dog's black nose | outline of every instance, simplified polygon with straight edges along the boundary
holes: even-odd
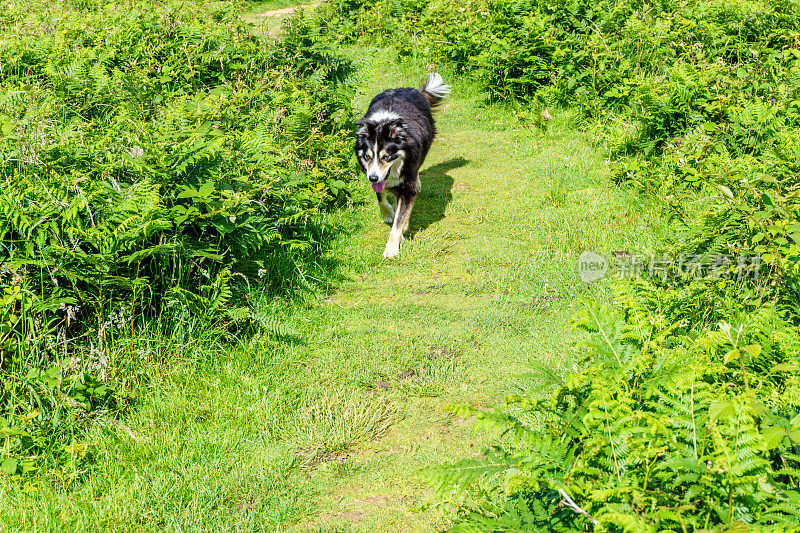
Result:
[[[379,181],[379,177],[375,175],[370,175],[369,174],[368,179],[371,183],[376,183]]]

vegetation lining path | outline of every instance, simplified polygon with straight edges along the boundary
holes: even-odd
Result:
[[[533,360],[557,371],[568,364],[569,320],[583,295],[602,293],[604,284],[582,285],[574,274],[577,256],[583,249],[612,250],[638,249],[652,236],[656,215],[610,184],[602,156],[570,127],[570,115],[557,113],[547,132],[521,125],[510,112],[481,105],[482,97],[468,84],[458,81],[438,117],[439,135],[421,174],[423,189],[412,216],[410,236],[397,260],[380,259],[389,228],[380,222],[370,188],[364,182],[351,209],[331,215],[344,230],[326,259],[343,282],[314,305],[280,310],[275,302],[261,302],[265,313],[282,317],[271,330],[230,351],[198,341],[181,364],[148,370],[155,378],[126,423],[135,438],[115,427],[99,428],[92,438],[94,467],[86,482],[65,492],[50,482],[9,495],[1,519],[10,529],[76,531],[251,531],[265,530],[376,531],[428,530],[447,525],[446,509],[429,488],[419,469],[479,453],[485,441],[472,433],[471,423],[455,418],[444,408],[452,403],[491,407],[506,393],[528,386],[537,378],[519,377]],[[421,65],[395,65],[388,52],[359,50],[363,79],[355,107],[363,111],[372,95],[387,87],[418,84],[426,72]]]

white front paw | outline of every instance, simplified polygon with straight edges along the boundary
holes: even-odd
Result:
[[[383,219],[383,222],[391,226],[393,224],[394,220],[394,215],[393,213],[389,215],[384,215]]]
[[[399,253],[399,249],[400,245],[399,240],[389,240],[386,245],[383,255],[384,258],[391,258],[396,257]]]

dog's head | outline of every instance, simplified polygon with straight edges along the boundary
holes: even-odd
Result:
[[[356,134],[355,152],[364,171],[374,190],[379,193],[384,189],[387,179],[391,176],[399,176],[406,155],[405,146],[407,136],[406,123],[398,116],[392,113],[378,113],[354,122],[359,128]]]

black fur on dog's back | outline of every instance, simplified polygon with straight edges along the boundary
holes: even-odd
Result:
[[[389,89],[379,94],[373,98],[365,115],[358,123],[367,126],[368,136],[375,136],[377,128],[381,121],[370,122],[370,117],[379,116],[381,111],[390,112],[398,115],[401,119],[398,123],[402,129],[409,134],[419,150],[419,161],[409,162],[418,169],[422,164],[436,134],[435,122],[431,112],[436,109],[451,89],[437,72],[428,76],[419,89],[407,88]]]
[[[400,136],[396,139],[402,146],[406,153],[404,169],[406,176],[415,180],[418,169],[422,165],[436,133],[432,110],[428,100],[425,95],[415,88],[400,88],[387,90],[379,94],[372,100],[363,120],[367,128],[367,138],[378,137],[382,140],[388,137],[388,132],[381,130],[396,122],[400,127]],[[399,119],[373,122],[370,117],[380,116],[382,111],[389,111],[399,116]]]

